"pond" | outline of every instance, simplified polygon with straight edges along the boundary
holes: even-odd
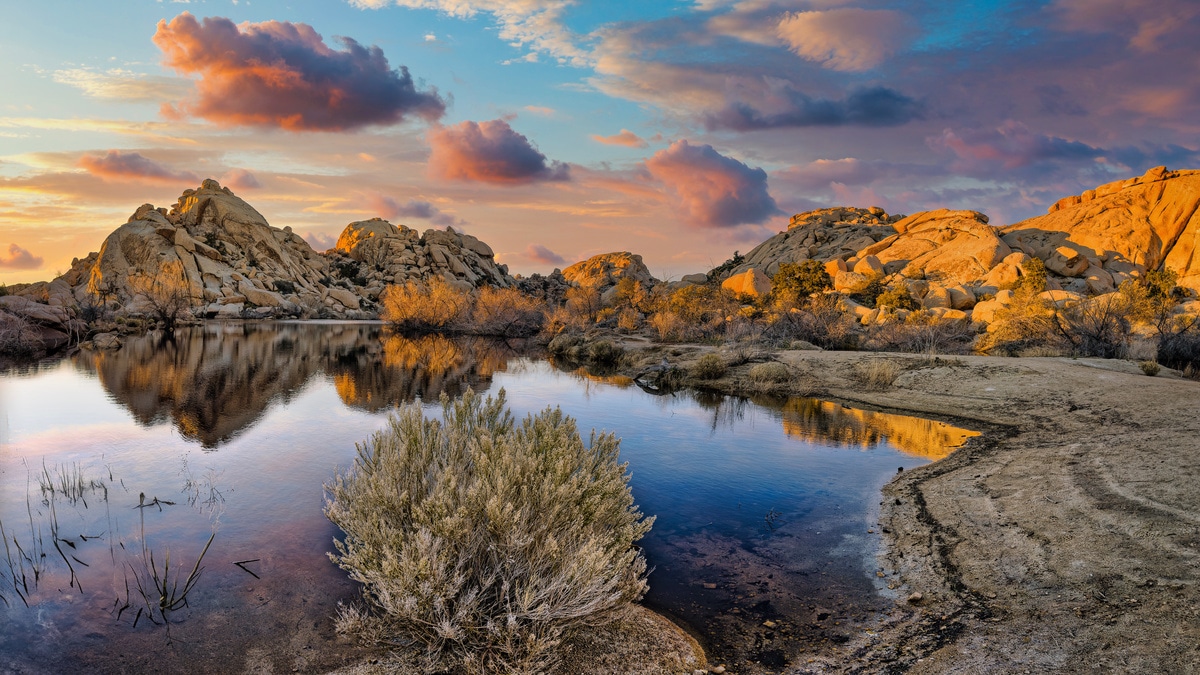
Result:
[[[871,518],[882,486],[893,473],[942,457],[973,434],[938,422],[858,410],[812,399],[737,398],[692,391],[658,397],[624,379],[559,368],[503,342],[393,336],[377,324],[312,323],[210,324],[181,331],[173,342],[152,335],[131,339],[119,352],[85,352],[0,378],[0,671],[235,671],[266,668],[313,671],[335,668],[362,654],[333,635],[331,619],[338,601],[354,599],[358,589],[326,556],[337,530],[323,517],[323,484],[352,461],[356,444],[381,427],[394,404],[418,399],[435,405],[439,394],[505,389],[515,415],[559,405],[586,429],[612,431],[620,438],[636,502],[657,523],[642,543],[653,570],[646,604],[694,632],[714,659],[748,672],[766,671],[845,641],[888,605],[872,566],[878,541]]]

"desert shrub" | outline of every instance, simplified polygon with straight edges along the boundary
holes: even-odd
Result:
[[[650,317],[649,322],[659,340],[663,342],[673,342],[683,339],[684,327],[684,322],[678,315],[670,311],[658,311]]]
[[[1154,361],[1139,361],[1139,367],[1145,375],[1153,377],[1159,373],[1161,369],[1160,365]]]
[[[921,304],[917,299],[913,297],[907,285],[901,282],[894,285],[888,288],[877,296],[875,303],[875,307],[889,307],[914,311],[921,309]]]
[[[854,315],[847,312],[838,297],[833,295],[819,295],[810,299],[801,306],[778,314],[770,318],[762,334],[763,339],[778,345],[785,345],[797,340],[802,340],[826,349],[853,349],[857,344],[858,335],[855,328],[856,323]]]
[[[1011,303],[997,310],[986,334],[980,336],[976,346],[979,351],[1008,355],[1016,355],[1033,351],[1041,353],[1060,353],[1065,347],[1058,326],[1053,305],[1039,296],[1037,291],[1029,287],[1020,287],[1015,291]]]
[[[129,287],[134,296],[141,297],[146,303],[153,318],[162,323],[164,332],[172,333],[179,320],[183,318],[191,308],[190,288],[182,262],[175,260],[162,265],[152,272],[141,271],[129,278]]]
[[[680,288],[661,298],[659,310],[667,310],[677,315],[690,332],[707,333],[723,324],[726,317],[736,312],[740,305],[732,293],[718,286],[712,285],[696,285]]]
[[[940,319],[931,312],[920,311],[910,313],[904,321],[891,321],[870,326],[864,347],[873,351],[896,351],[921,354],[965,354],[971,351],[976,335],[969,321]]]
[[[579,317],[582,322],[589,325],[595,323],[597,314],[602,308],[601,297],[598,288],[594,286],[574,286],[567,290],[565,295],[566,301],[565,305],[568,310]]]
[[[1037,294],[1047,290],[1047,273],[1043,262],[1039,257],[1033,257],[1023,266],[1021,278],[1017,285],[1017,289],[1023,289],[1030,293]]]
[[[880,295],[884,293],[887,289],[882,275],[873,275],[848,290],[847,295],[856,302],[867,307],[874,308]]]
[[[903,370],[899,364],[887,358],[873,357],[856,364],[853,368],[853,377],[861,386],[869,390],[883,390],[891,387]]]
[[[1200,371],[1200,320],[1193,318],[1176,318],[1172,325],[1159,332],[1157,350],[1157,362],[1170,368],[1193,373]]]
[[[0,297],[9,295],[9,291],[6,284],[0,284]]]
[[[645,561],[634,545],[650,528],[653,518],[644,518],[634,505],[623,464],[618,463],[618,439],[608,434],[594,435],[585,446],[572,419],[552,408],[515,423],[506,407],[504,394],[485,400],[470,391],[459,400],[442,399],[442,420],[424,418],[419,403],[401,407],[381,430],[360,446],[353,466],[327,486],[326,514],[345,534],[330,557],[362,585],[368,611],[346,610],[337,625],[391,645],[411,641],[423,646],[429,667],[457,673],[542,673],[554,665],[554,647],[572,628],[618,620],[647,590]]]
[[[791,378],[791,373],[787,366],[781,363],[775,362],[767,362],[752,366],[749,372],[750,379],[754,382],[762,384],[776,384],[785,382]]]
[[[42,347],[37,330],[28,320],[21,316],[0,310],[0,355],[19,357],[23,358],[32,356],[41,351]]]
[[[383,307],[380,317],[400,330],[426,331],[453,330],[462,326],[471,306],[470,294],[457,289],[442,278],[434,276],[430,279],[428,285],[414,281],[388,287],[380,297]]]
[[[1063,308],[1054,313],[1056,328],[1075,355],[1105,358],[1125,358],[1131,337],[1131,324],[1129,318],[1132,312],[1132,306],[1127,297],[1119,293],[1076,303]]]
[[[360,263],[352,259],[340,259],[332,262],[331,266],[339,278],[346,279],[352,279],[360,275]]]
[[[296,291],[296,287],[294,282],[282,279],[278,279],[273,282],[273,284],[275,291],[284,295],[294,294]]]
[[[821,262],[814,260],[807,260],[800,263],[781,263],[772,281],[771,298],[775,303],[790,306],[798,304],[813,295],[833,288],[833,281]]]
[[[613,306],[620,309],[625,308],[644,313],[650,310],[653,299],[651,292],[643,283],[628,277],[623,277],[617,282],[613,295]]]
[[[509,337],[525,337],[537,334],[542,328],[545,321],[544,306],[537,300],[514,288],[499,288],[485,286],[477,290],[471,312],[471,331],[479,334]]]
[[[616,365],[624,353],[624,348],[605,340],[600,340],[590,343],[587,347],[587,360],[593,363],[604,365]]]
[[[585,344],[585,340],[582,336],[577,334],[564,332],[557,335],[550,341],[547,347],[548,351],[553,355],[560,356],[566,356],[570,355],[573,349]]]
[[[717,354],[710,353],[702,356],[691,369],[691,375],[699,379],[709,380],[710,379],[717,379],[725,375],[727,368],[723,358]]]
[[[545,312],[544,319],[543,331],[550,335],[557,335],[567,331],[582,331],[590,327],[591,323],[565,306],[561,305],[552,307]]]
[[[638,330],[642,324],[642,315],[636,310],[626,306],[617,316],[617,328],[621,331],[628,333]]]

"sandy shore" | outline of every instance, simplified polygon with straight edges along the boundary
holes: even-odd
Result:
[[[945,460],[900,475],[885,487],[879,520],[884,536],[880,583],[895,587],[896,607],[875,629],[864,631],[836,654],[817,654],[786,672],[1040,673],[1051,672],[1200,673],[1200,384],[1167,371],[1148,378],[1133,362],[1059,358],[942,357],[803,351],[785,351],[759,356],[788,364],[796,376],[780,388],[854,405],[942,419],[985,433]],[[897,362],[902,370],[892,385],[865,392],[855,374],[868,359]],[[703,351],[694,348],[652,348],[644,355],[649,363],[664,354],[684,367]],[[711,385],[731,393],[753,387],[746,378],[747,363]]]

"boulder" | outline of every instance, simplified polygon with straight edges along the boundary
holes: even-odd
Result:
[[[927,278],[951,285],[972,283],[983,277],[1013,251],[987,223],[987,217],[975,211],[952,211],[943,209],[915,214],[893,224],[899,234],[894,238],[871,247],[871,251],[885,266],[894,262],[903,265],[900,272],[907,278]]]
[[[752,268],[743,273],[728,278],[722,282],[722,287],[738,295],[747,296],[755,298],[769,294],[772,288],[771,280],[762,272]]]
[[[602,292],[613,286],[622,279],[628,278],[649,286],[656,284],[657,280],[651,275],[641,256],[627,252],[614,252],[597,255],[583,261],[578,262],[562,270],[562,275],[571,283],[578,286],[590,286],[598,289]]]

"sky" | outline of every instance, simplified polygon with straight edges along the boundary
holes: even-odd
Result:
[[[418,229],[454,227],[487,241],[513,273],[546,272],[599,253],[626,250],[640,254],[659,279],[705,271],[786,228],[791,214],[831,206],[879,206],[894,214],[944,208],[980,210],[998,226],[1038,215],[1059,198],[1160,166],[1200,169],[1200,3],[1193,0],[370,0],[111,0],[105,3],[0,1],[0,284],[50,279],[89,253],[142,203],[170,207],[182,191],[214,177],[252,205],[275,227],[290,226],[320,251],[332,246],[345,224],[377,216]]]

